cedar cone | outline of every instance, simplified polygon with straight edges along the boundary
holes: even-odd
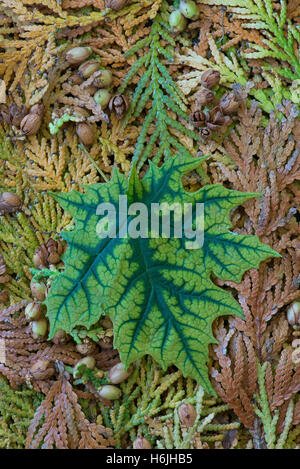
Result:
[[[55,372],[54,366],[53,365],[49,360],[45,359],[40,359],[30,368],[29,377],[33,380],[46,380],[53,376]]]
[[[4,259],[2,254],[0,254],[0,284],[2,284],[6,283],[10,281],[11,277],[10,275],[5,275],[6,271],[6,267]]]
[[[20,198],[17,194],[9,192],[3,192],[0,197],[0,215],[2,215],[6,213],[11,213],[15,212],[21,208],[22,203]]]
[[[204,112],[200,110],[197,110],[191,114],[190,117],[190,121],[196,128],[204,126],[206,121],[206,116]]]
[[[239,107],[240,103],[240,102],[235,92],[226,92],[222,97],[219,103],[219,106],[223,113],[226,114],[230,115],[236,113]]]
[[[10,125],[12,125],[16,127],[19,127],[23,118],[24,118],[27,112],[26,108],[24,105],[20,107],[18,107],[16,103],[12,103],[8,106],[10,107],[4,106],[2,107],[1,111],[1,115],[2,119]]]
[[[202,86],[203,86],[210,89],[218,85],[220,80],[220,75],[219,71],[211,69],[204,72],[201,77],[201,82]]]
[[[222,111],[220,107],[221,106],[216,106],[216,107],[209,111],[206,120],[206,124],[207,128],[213,131],[219,130],[221,127],[226,126],[231,122],[231,120],[229,116],[225,116]]]
[[[41,125],[44,111],[44,107],[43,104],[37,104],[33,106],[32,107],[27,115],[23,118],[21,122],[20,127],[21,130],[24,135],[29,136],[33,135],[37,133]]]
[[[100,62],[98,60],[94,59],[90,60],[89,60],[81,64],[78,70],[78,74],[80,78],[86,79],[88,78],[97,71],[98,71],[100,66]]]
[[[210,137],[212,132],[211,131],[211,130],[206,127],[199,129],[200,135],[204,140]]]
[[[41,247],[36,248],[33,258],[33,261],[36,268],[41,269],[44,267],[48,268],[50,264],[56,264],[60,262],[62,254],[64,253],[65,248],[64,244],[60,241],[56,241],[51,238],[50,237],[46,244],[42,243]]]
[[[54,344],[58,345],[62,345],[66,344],[69,340],[69,336],[61,329],[57,331],[54,336],[51,340]]]
[[[84,338],[86,339],[83,339],[82,343],[76,345],[76,351],[83,355],[92,355],[98,352],[99,351],[97,346],[95,342],[88,338]]]
[[[123,117],[127,110],[129,105],[127,97],[123,95],[114,95],[116,96],[112,97],[109,103],[109,109],[111,112],[115,112],[116,116],[119,120]]]
[[[37,105],[32,106],[29,112],[29,114],[37,114],[37,115],[42,117],[44,113],[44,106],[41,102],[40,104],[35,104]]]
[[[7,303],[9,299],[9,292],[5,290],[1,290],[3,291],[0,291],[0,303]]]
[[[76,132],[80,140],[84,145],[88,146],[93,144],[95,139],[95,134],[94,129],[92,125],[86,122],[78,122],[76,126]]]
[[[194,425],[196,418],[197,415],[195,407],[193,405],[185,403],[183,403],[179,406],[178,411],[178,413],[181,423],[187,427],[191,427]]]
[[[71,49],[67,52],[66,57],[67,62],[68,62],[73,65],[78,65],[87,60],[90,55],[91,55],[92,51],[93,50],[89,47],[83,47],[79,46]]]
[[[37,133],[40,127],[41,123],[41,118],[42,117],[37,114],[27,114],[22,120],[20,126],[20,128],[23,134],[27,136],[31,136]]]
[[[202,106],[206,106],[210,104],[214,101],[215,97],[215,95],[213,91],[208,89],[203,89],[196,93],[195,98],[195,104],[196,108],[201,108]]]
[[[139,436],[134,440],[133,445],[133,449],[139,449],[137,450],[144,449],[152,449],[152,447],[150,441],[145,438],[141,436]]]
[[[78,71],[76,71],[70,76],[69,81],[72,84],[77,85],[81,85],[84,81],[84,79],[79,75]]]
[[[116,11],[121,10],[128,2],[128,0],[105,0],[105,4],[106,8],[109,8]]]

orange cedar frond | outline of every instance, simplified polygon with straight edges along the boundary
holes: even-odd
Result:
[[[37,410],[28,430],[26,445],[26,449],[34,449],[38,448],[47,449],[102,449],[114,446],[114,441],[112,437],[112,431],[101,425],[91,424],[86,418],[78,402],[78,398],[76,394],[73,390],[66,373],[61,372],[58,380],[53,383],[45,399]]]

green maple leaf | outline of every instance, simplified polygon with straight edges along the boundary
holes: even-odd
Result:
[[[208,391],[213,392],[207,371],[208,343],[216,343],[211,327],[214,320],[220,315],[236,315],[242,317],[241,307],[229,292],[215,285],[212,280],[212,275],[224,280],[239,282],[247,269],[256,268],[263,259],[280,255],[253,236],[242,236],[231,231],[230,211],[248,199],[258,195],[230,190],[220,185],[208,185],[193,193],[186,192],[182,185],[181,176],[199,166],[202,160],[184,156],[170,159],[160,168],[150,163],[150,169],[142,180],[132,171],[129,181],[116,168],[109,183],[87,186],[85,195],[74,191],[66,194],[52,195],[75,219],[76,227],[73,232],[65,232],[62,236],[69,244],[64,258],[65,270],[61,276],[53,281],[46,302],[52,337],[59,328],[70,334],[78,326],[89,328],[98,321],[101,315],[109,313],[114,325],[114,345],[119,351],[122,362],[128,365],[148,353],[164,367],[174,364],[187,376],[194,378]],[[100,239],[96,232],[99,216],[95,213],[100,202],[112,203],[118,208],[120,194],[127,194],[129,202],[143,202],[148,208],[153,203],[204,203],[204,245],[198,249],[186,249],[186,238],[112,238]]]

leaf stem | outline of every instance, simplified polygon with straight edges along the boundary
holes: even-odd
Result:
[[[94,167],[102,177],[105,181],[106,183],[110,181],[108,179],[103,172],[95,162],[86,148],[83,144],[79,144],[79,146],[84,152],[88,157]]]

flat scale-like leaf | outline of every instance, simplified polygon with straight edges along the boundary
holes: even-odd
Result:
[[[246,193],[230,190],[220,185],[208,185],[193,193],[184,191],[181,179],[183,174],[199,166],[201,159],[185,157],[171,158],[160,168],[150,163],[150,169],[141,181],[133,169],[129,181],[115,169],[111,182],[87,186],[85,195],[75,192],[53,195],[65,210],[75,218],[75,230],[61,235],[69,243],[64,259],[66,268],[60,277],[53,282],[46,301],[52,337],[58,329],[63,329],[68,333],[78,326],[89,328],[104,314],[109,314],[114,324],[114,345],[119,351],[121,359],[127,366],[145,354],[149,354],[165,368],[172,364],[181,369],[184,375],[194,378],[208,391],[213,392],[207,371],[208,345],[216,341],[212,334],[212,322],[221,315],[236,315],[242,317],[242,311],[238,303],[229,292],[215,285],[212,280],[212,275],[224,280],[239,282],[247,269],[256,268],[263,259],[280,255],[253,236],[242,236],[230,231],[231,226],[230,213],[232,209],[258,194]],[[118,211],[119,198],[120,194],[127,195],[129,202],[141,202],[150,208],[152,203],[204,203],[204,245],[198,249],[187,249],[184,238],[112,238],[100,239],[96,232],[99,216],[95,213],[100,202],[114,203]],[[117,226],[117,234],[121,227]]]

